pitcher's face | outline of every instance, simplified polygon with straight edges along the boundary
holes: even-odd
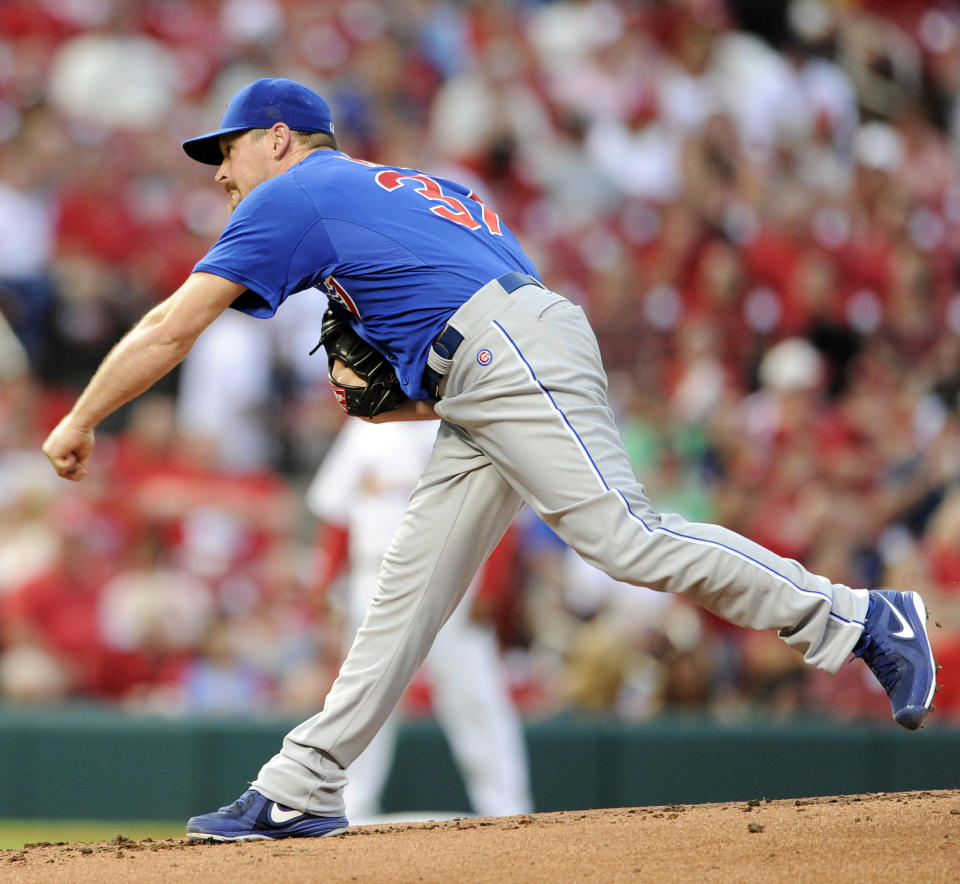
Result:
[[[251,129],[242,133],[221,136],[220,145],[223,156],[223,160],[216,173],[215,180],[223,186],[227,195],[229,208],[231,213],[248,194],[257,186],[270,177],[269,152],[268,138],[254,136]]]

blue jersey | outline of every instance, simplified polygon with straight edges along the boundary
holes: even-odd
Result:
[[[430,399],[422,383],[428,349],[454,311],[488,281],[512,270],[539,276],[515,238],[497,216],[463,185],[414,170],[376,165],[353,159],[340,152],[321,150],[311,154],[283,174],[262,183],[240,202],[216,243],[193,269],[221,276],[248,287],[232,306],[255,317],[270,317],[290,294],[317,286],[348,313],[359,334],[389,359],[406,394],[413,399]]]

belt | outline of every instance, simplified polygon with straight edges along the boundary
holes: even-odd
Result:
[[[434,398],[439,398],[438,389],[440,382],[450,369],[454,354],[463,340],[463,335],[448,323],[432,345],[432,361],[442,366],[443,371],[428,364],[424,373],[424,385]],[[502,275],[495,280],[508,295],[522,286],[533,285],[543,288],[542,283],[531,275],[514,271]]]

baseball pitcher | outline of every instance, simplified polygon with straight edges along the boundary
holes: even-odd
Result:
[[[855,589],[832,582],[724,528],[657,512],[634,475],[606,398],[606,379],[597,343],[582,309],[546,286],[504,221],[477,194],[457,183],[416,170],[364,163],[339,151],[328,106],[317,93],[291,80],[263,78],[241,89],[230,102],[218,129],[183,143],[190,158],[215,166],[233,212],[220,237],[178,290],[146,314],[109,353],[77,401],[43,445],[58,474],[77,481],[86,474],[96,427],[107,415],[151,386],[183,358],[202,331],[228,306],[267,319],[288,296],[320,286],[332,304],[322,330],[333,392],[346,411],[373,421],[441,417],[434,449],[381,566],[375,596],[321,712],[294,728],[238,801],[187,822],[190,838],[232,840],[332,835],[346,830],[343,794],[346,772],[387,718],[480,566],[524,502],[584,559],[618,580],[684,596],[734,624],[775,631],[812,666],[835,672],[852,652],[866,662],[889,695],[895,720],[909,729],[919,728],[931,705],[937,681],[922,601],[917,593]]]

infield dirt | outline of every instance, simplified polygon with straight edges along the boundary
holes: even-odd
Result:
[[[218,844],[182,840],[134,841],[119,835],[112,841],[94,844],[39,844],[0,852],[0,882],[217,882],[221,881],[442,882],[647,882],[757,882],[786,879],[792,882],[859,881],[960,882],[960,790],[951,790],[768,801],[763,798],[736,803],[625,808],[354,827],[345,836],[321,839]]]

